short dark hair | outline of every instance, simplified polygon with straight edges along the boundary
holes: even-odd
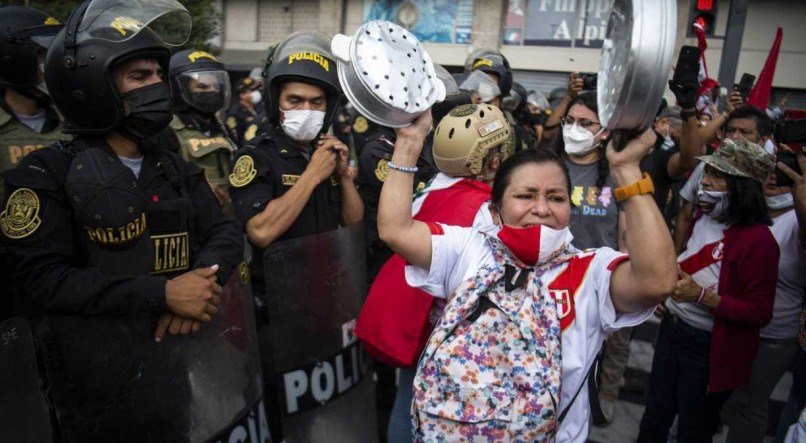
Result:
[[[756,125],[756,130],[758,133],[760,138],[769,137],[773,135],[773,125],[772,121],[764,111],[749,105],[743,105],[731,112],[725,124],[724,128],[727,129],[731,121],[738,119],[751,119],[755,121]]]
[[[510,156],[502,162],[493,179],[492,192],[492,201],[495,206],[500,209],[503,200],[504,192],[511,182],[511,178],[515,171],[522,166],[531,163],[541,164],[544,163],[554,163],[562,170],[567,184],[568,195],[571,196],[571,183],[568,169],[563,160],[554,152],[544,149],[527,149]]]
[[[772,221],[770,217],[763,190],[761,183],[751,178],[736,176],[725,174],[725,180],[729,191],[728,196],[729,199],[727,211],[716,220],[729,225],[737,225],[748,226],[758,224],[772,225]]]

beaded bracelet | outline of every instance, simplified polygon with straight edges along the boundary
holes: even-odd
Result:
[[[418,167],[415,166],[411,167],[401,166],[389,161],[387,164],[389,168],[400,172],[409,173],[415,173],[418,171]]]
[[[706,289],[703,287],[700,292],[697,302],[701,304],[703,300],[706,292]]]

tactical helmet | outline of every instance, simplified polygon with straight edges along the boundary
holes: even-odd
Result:
[[[453,176],[472,176],[477,177],[482,174],[484,159],[493,147],[505,147],[509,139],[510,127],[502,111],[495,107],[485,104],[476,105],[472,104],[457,106],[446,116],[441,120],[435,131],[433,146],[433,156],[436,166],[441,172]]]
[[[101,134],[116,128],[125,116],[123,102],[112,75],[113,68],[121,62],[135,58],[154,58],[167,74],[169,67],[170,52],[168,46],[178,46],[186,41],[190,31],[191,19],[189,12],[175,0],[154,0],[147,3],[138,1],[124,2],[117,0],[92,0],[81,4],[72,12],[63,30],[54,38],[46,57],[45,79],[50,95],[64,117],[64,131],[69,133],[92,134]]]
[[[512,86],[513,79],[511,67],[508,61],[501,52],[491,49],[482,49],[472,52],[465,62],[465,72],[468,73],[475,70],[480,70],[484,72],[497,75],[499,79],[499,86],[502,98],[508,95]]]
[[[269,56],[263,74],[266,79],[264,83],[264,94],[269,122],[273,124],[279,124],[279,106],[280,84],[284,82],[297,81],[312,84],[323,88],[327,98],[327,109],[322,131],[326,131],[332,122],[341,92],[335,59],[330,50],[330,40],[321,33],[312,31],[300,31],[290,35],[276,46]]]
[[[24,89],[34,87],[38,82],[38,62],[37,58],[38,52],[46,50],[51,37],[57,33],[62,27],[57,20],[38,10],[22,6],[0,6],[0,85],[16,89]]]
[[[203,51],[193,50],[183,50],[173,55],[170,60],[170,80],[174,111],[186,111],[192,108],[205,115],[211,115],[219,111],[229,104],[230,96],[230,83],[229,76],[223,64],[219,62],[213,55]]]

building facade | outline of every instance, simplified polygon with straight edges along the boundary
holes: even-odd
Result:
[[[611,0],[246,0],[218,0],[223,14],[222,34],[217,40],[222,50],[221,59],[232,71],[248,71],[263,64],[269,46],[295,31],[313,29],[331,35],[337,33],[352,34],[366,19],[379,18],[395,20],[406,25],[421,38],[432,59],[453,71],[459,69],[472,49],[487,47],[499,48],[507,57],[515,71],[515,78],[528,88],[547,92],[566,83],[568,72],[595,72],[598,68],[601,42],[605,34]],[[806,2],[797,0],[749,0],[736,77],[737,81],[745,71],[757,76],[763,66],[778,27],[785,29],[773,85],[776,99],[788,94],[790,107],[806,108],[806,28]],[[710,77],[717,78],[731,4],[730,0],[713,0],[717,7],[714,23],[714,38],[709,38],[706,58]],[[696,44],[696,39],[688,32],[694,0],[678,0],[678,24],[677,47]]]

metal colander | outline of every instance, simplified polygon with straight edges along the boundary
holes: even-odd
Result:
[[[360,113],[378,124],[389,127],[405,127],[435,103],[445,98],[445,85],[437,78],[432,60],[416,37],[406,29],[393,23],[378,20],[368,22],[361,26],[352,37],[339,34],[334,37],[331,44],[332,51],[337,58],[339,79],[345,95]]]

